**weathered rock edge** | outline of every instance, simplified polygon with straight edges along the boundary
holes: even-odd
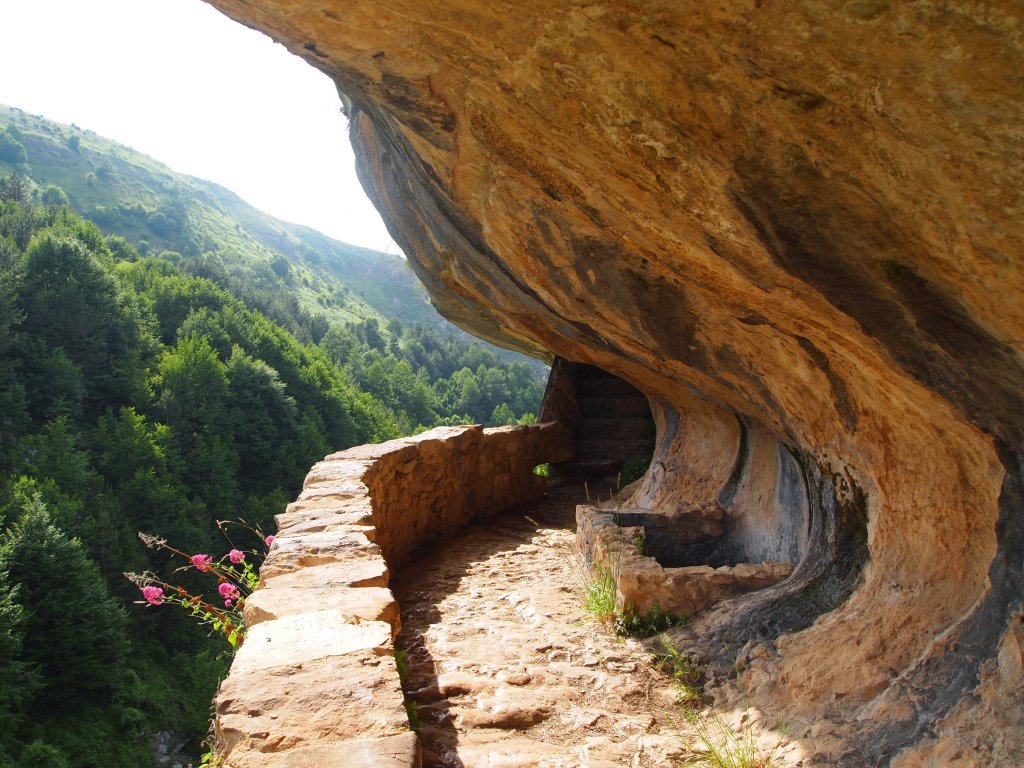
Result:
[[[379,768],[416,768],[420,763],[419,745],[409,726],[394,657],[393,639],[399,628],[399,609],[388,586],[388,571],[425,543],[445,537],[475,519],[541,496],[545,481],[531,472],[537,464],[572,458],[566,431],[554,424],[484,429],[478,426],[438,428],[410,438],[354,448],[330,455],[311,469],[297,500],[276,518],[280,530],[261,569],[261,586],[243,606],[249,633],[215,699],[215,728],[229,768],[263,768],[307,765]]]
[[[690,643],[725,669],[739,637],[759,684],[749,703],[819,726],[793,732],[826,765],[905,765],[1022,765],[1020,616],[1024,593],[1024,269],[1024,144],[1024,18],[1016,1],[894,3],[883,0],[668,2],[530,0],[509,4],[461,0],[211,0],[227,14],[265,31],[335,79],[347,100],[361,179],[441,312],[486,337],[600,366],[633,383],[652,398],[661,448],[635,502],[649,508],[733,498],[732,518],[765,520],[787,513],[793,474],[801,475],[809,505],[807,549],[790,580],[707,614],[694,625]],[[763,449],[749,460],[742,440],[747,433],[774,436],[777,457]]]

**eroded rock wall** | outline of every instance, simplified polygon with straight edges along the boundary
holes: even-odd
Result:
[[[227,14],[267,32],[334,78],[347,99],[362,180],[443,314],[483,336],[603,367],[641,388],[656,404],[659,456],[636,496],[652,503],[712,501],[731,486],[742,423],[780,443],[800,468],[809,507],[804,557],[789,581],[716,610],[694,625],[691,641],[714,663],[725,636],[749,644],[741,659],[756,704],[791,717],[810,751],[847,764],[953,764],[982,755],[992,764],[1016,764],[1022,739],[1002,738],[992,711],[1021,693],[1022,507],[1022,213],[1024,94],[1021,5],[1015,1],[894,3],[883,0],[664,2],[526,0],[512,4],[459,0],[211,0]],[[748,478],[764,500],[780,496],[767,461],[762,478]],[[834,736],[805,724],[824,718],[835,724]]]

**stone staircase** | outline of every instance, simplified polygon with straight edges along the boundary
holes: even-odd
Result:
[[[612,476],[622,471],[624,462],[632,458],[648,459],[652,453],[654,441],[654,426],[649,405],[645,396],[633,386],[612,374],[594,366],[558,360],[555,365],[561,369],[553,372],[563,379],[556,396],[571,402],[555,406],[561,413],[561,421],[572,429],[576,452],[574,461],[558,466],[560,474],[576,477]],[[553,398],[552,388],[549,384],[549,393]]]

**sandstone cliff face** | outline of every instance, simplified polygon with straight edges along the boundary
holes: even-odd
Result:
[[[1024,60],[1021,7],[1017,2],[895,3],[879,0],[593,2],[441,0],[210,0],[224,12],[271,35],[335,79],[347,100],[362,180],[444,315],[485,337],[598,365],[633,383],[651,397],[660,434],[656,460],[633,500],[648,506],[717,500],[757,519],[786,518],[806,498],[808,523],[799,566],[788,581],[723,607],[694,624],[691,640],[713,661],[727,641],[757,705],[792,717],[809,748],[845,765],[1019,764],[1020,720],[1024,527],[1022,472],[1024,301],[1022,295]],[[798,724],[823,718],[842,725],[837,739]]]

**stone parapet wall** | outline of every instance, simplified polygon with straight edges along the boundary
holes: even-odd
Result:
[[[418,436],[353,448],[331,455],[311,468],[299,497],[277,519],[279,531],[261,571],[261,588],[247,599],[244,610],[249,633],[217,695],[215,727],[229,768],[344,766],[348,768],[412,768],[419,765],[418,737],[410,731],[394,658],[393,640],[399,628],[399,609],[388,586],[389,567],[407,560],[420,545],[448,536],[473,520],[541,496],[545,481],[531,472],[537,464],[571,459],[572,447],[567,433],[555,423],[486,429],[477,426],[437,428]]]

